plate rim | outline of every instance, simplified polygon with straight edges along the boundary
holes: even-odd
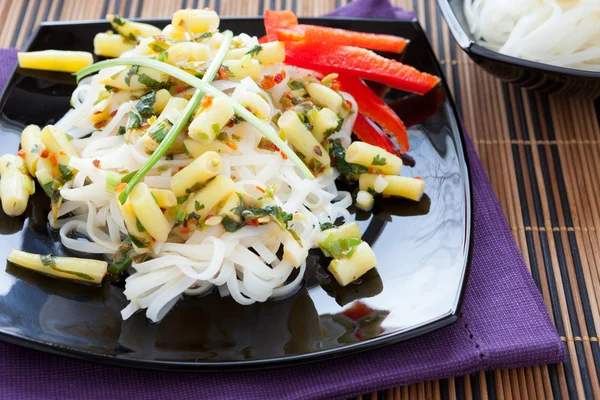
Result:
[[[438,59],[433,50],[429,39],[416,17],[396,19],[392,18],[334,17],[309,17],[298,19],[305,22],[336,20],[393,23],[403,22],[410,23],[425,40],[428,52],[434,57],[436,73],[442,78],[440,82],[445,92],[453,116],[455,120],[457,136],[460,142],[460,150],[457,154],[464,181],[465,197],[466,234],[464,245],[466,249],[460,281],[460,288],[457,292],[453,306],[447,313],[416,326],[410,330],[372,338],[367,341],[354,343],[339,347],[309,353],[254,360],[224,361],[188,361],[156,360],[127,358],[64,346],[29,337],[22,336],[8,330],[0,329],[0,340],[5,342],[48,353],[99,363],[144,369],[196,372],[206,372],[230,370],[266,369],[284,366],[297,365],[343,357],[401,342],[429,333],[455,322],[459,317],[465,294],[472,262],[474,225],[473,220],[473,195],[470,162],[468,156],[466,130]],[[27,52],[44,27],[61,26],[77,26],[109,23],[104,19],[78,21],[45,21],[38,25],[32,32],[23,49]],[[19,68],[18,63],[7,79],[7,83],[0,93],[0,109],[5,105],[5,95],[14,76]],[[151,23],[163,23],[171,20],[167,18],[133,18],[133,20]],[[221,20],[263,20],[263,17],[222,17]]]

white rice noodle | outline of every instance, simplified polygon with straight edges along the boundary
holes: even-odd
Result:
[[[600,71],[600,2],[595,0],[464,0],[464,10],[471,32],[483,45],[508,55],[565,67]]]

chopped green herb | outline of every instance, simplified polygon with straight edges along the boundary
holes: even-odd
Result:
[[[127,37],[126,35],[126,40],[130,41],[131,42],[135,43],[137,42],[137,38],[135,36],[131,31]]]
[[[219,135],[220,133],[220,124],[216,123],[215,123],[211,125],[212,130],[215,137]]]
[[[206,33],[202,33],[202,34],[195,37],[194,36],[194,41],[197,41],[205,39],[212,37],[213,33],[214,32],[204,32]]]
[[[58,164],[58,168],[64,181],[70,181],[73,177],[73,172],[67,166],[62,164]]]
[[[228,215],[225,215],[222,220],[221,223],[225,230],[229,232],[234,232],[242,228],[245,224],[243,221],[236,221]]]
[[[145,232],[146,230],[139,220],[140,219],[136,218],[136,227],[139,232]]]
[[[168,170],[169,168],[169,166],[165,165],[161,165],[163,166],[160,166],[156,169],[160,172],[163,172]]]
[[[65,135],[69,141],[72,141],[73,140],[73,136],[69,135],[70,134],[65,133]]]
[[[137,74],[140,66],[134,65],[128,71],[124,79],[124,81],[129,87],[130,85],[131,79],[133,75]]]
[[[148,46],[151,50],[157,53],[160,53],[165,51],[169,49],[169,44],[165,42],[165,41],[161,39],[155,38],[155,40],[154,41],[149,43]]]
[[[174,154],[168,154],[165,156],[166,160],[173,160],[174,158]]]
[[[52,254],[49,254],[45,255],[40,255],[40,257],[42,264],[46,266],[50,266],[55,265],[55,262],[56,256]]]
[[[137,114],[144,118],[148,118],[152,116],[155,112],[153,106],[155,102],[155,91],[150,91],[142,96],[136,105]]]
[[[113,261],[111,263],[108,268],[108,272],[114,275],[120,275],[124,271],[131,265],[132,261],[131,256],[132,250],[132,242],[130,237],[127,237],[121,244],[113,257]]]
[[[334,128],[329,129],[324,132],[324,137],[327,138],[333,134],[340,131],[344,122],[344,118],[343,117],[339,117],[337,126]]]
[[[130,111],[128,114],[128,121],[126,127],[127,130],[132,129],[136,129],[140,127],[141,125],[141,116],[135,111]]]
[[[148,133],[152,139],[158,143],[161,143],[164,139],[173,125],[168,119],[166,119],[154,124],[148,131]]]
[[[175,216],[175,220],[178,222],[182,222],[184,221],[186,217],[186,213],[185,209],[181,208],[182,207],[177,207],[177,211]]]
[[[143,73],[142,73],[138,75],[138,82],[152,89],[158,90],[164,88],[168,87],[168,84],[164,82],[160,82]]]
[[[349,180],[357,180],[360,174],[368,172],[368,168],[361,165],[349,163],[345,161],[345,157],[346,151],[342,145],[340,139],[335,139],[337,140],[330,141],[327,146],[331,157],[332,165],[343,175]]]
[[[263,49],[264,48],[260,45],[255,45],[251,50],[246,53],[247,54],[253,57],[256,57]]]
[[[122,26],[125,25],[126,21],[122,20],[119,16],[120,15],[114,15],[113,18],[112,23],[118,25],[118,26]]]
[[[124,135],[126,133],[127,129],[125,126],[120,126],[118,130],[117,135]]]
[[[296,90],[305,89],[305,87],[304,83],[298,80],[289,80],[287,86],[292,90]]]
[[[186,200],[187,202],[187,200],[189,196],[189,193],[188,195],[182,196],[177,197],[177,203],[179,204],[183,204]]]
[[[338,259],[340,258],[351,257],[354,252],[356,248],[363,240],[356,238],[337,238],[333,233],[328,235],[326,239],[318,244],[321,249],[326,256],[331,257]]]
[[[197,211],[201,210],[205,208],[204,204],[202,204],[196,200],[195,203],[195,210]]]
[[[323,231],[334,228],[336,226],[332,223],[330,222],[327,222],[320,224],[320,229]]]
[[[382,157],[378,154],[376,154],[372,161],[372,165],[384,165],[388,162],[387,161],[385,157]]]
[[[141,239],[130,235],[129,237],[133,245],[134,245],[139,248],[146,248],[147,246],[145,242]]]

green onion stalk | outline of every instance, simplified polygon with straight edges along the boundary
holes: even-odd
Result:
[[[188,84],[198,89],[184,110],[182,116],[172,128],[148,161],[133,177],[119,197],[120,201],[124,203],[132,189],[166,152],[174,142],[178,134],[187,123],[191,115],[202,99],[205,93],[215,97],[221,97],[227,100],[232,106],[236,114],[252,125],[283,152],[302,172],[306,178],[314,179],[312,172],[287,144],[282,140],[271,126],[259,119],[244,107],[219,90],[210,85],[219,68],[228,50],[232,37],[231,31],[224,31],[224,41],[215,57],[211,62],[205,76],[200,79],[178,68],[157,60],[141,57],[120,58],[98,62],[81,70],[74,74],[78,81],[86,76],[108,67],[135,65],[151,68],[167,74]]]

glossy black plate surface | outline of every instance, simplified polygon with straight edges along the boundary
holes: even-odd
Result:
[[[459,45],[469,56],[476,63],[490,73],[507,82],[522,86],[528,89],[543,92],[564,94],[570,96],[593,98],[600,96],[600,72],[582,70],[551,65],[505,55],[479,45],[470,33],[469,27],[464,15],[463,0],[438,0],[438,5],[454,38]]]
[[[257,367],[327,358],[404,340],[447,325],[456,319],[467,275],[470,256],[472,229],[470,184],[461,127],[446,85],[441,85],[422,98],[378,87],[409,126],[415,167],[404,169],[403,174],[423,177],[428,195],[419,203],[395,199],[380,199],[372,213],[353,212],[366,240],[374,247],[379,266],[364,276],[361,283],[340,288],[326,271],[326,266],[316,253],[309,258],[304,286],[299,292],[285,299],[242,307],[229,298],[222,299],[215,293],[199,298],[182,300],[159,324],[150,323],[141,312],[123,322],[119,311],[127,305],[121,284],[106,284],[100,288],[92,288],[42,276],[9,264],[0,274],[0,339],[41,350],[86,359],[130,366],[177,369],[211,369]],[[18,69],[8,83],[0,102],[0,138],[4,152],[17,153],[20,131],[29,123],[44,125],[55,121],[68,110],[70,96],[76,82],[70,75]],[[58,240],[58,234],[47,227],[49,203],[42,191],[38,189],[23,217],[9,218],[0,211],[0,259],[5,260],[12,247],[39,253],[68,254]],[[412,41],[402,60],[424,71],[442,76],[441,70],[421,28],[415,21],[344,19],[315,19],[306,22],[356,30],[399,35]],[[110,29],[106,22],[43,24],[29,44],[28,50],[55,49],[91,50],[94,34]],[[256,35],[263,35],[263,19],[223,19],[221,28]],[[164,27],[166,20],[150,21]]]

